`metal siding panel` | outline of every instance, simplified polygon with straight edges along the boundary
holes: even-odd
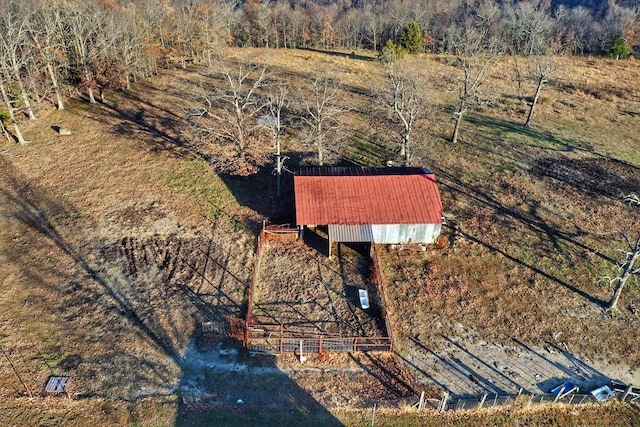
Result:
[[[442,225],[440,224],[434,224],[434,239],[432,243],[436,243],[438,238],[439,237],[441,233]]]
[[[328,227],[331,241],[336,242],[373,242],[374,240],[372,230],[372,226],[367,224],[360,225],[360,224],[353,225],[335,224],[330,224]]]
[[[376,243],[381,243],[383,239],[382,237],[383,228],[382,226],[373,224],[371,227],[372,228],[373,240]]]
[[[436,242],[441,230],[441,224],[389,224],[377,225],[371,225],[373,236],[373,242],[381,244],[432,244]]]
[[[386,244],[392,244],[397,243],[399,238],[400,226],[399,224],[385,224],[375,225],[375,223],[372,227],[374,233],[374,239],[375,243]]]

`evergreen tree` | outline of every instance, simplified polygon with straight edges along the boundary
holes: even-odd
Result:
[[[626,40],[622,36],[618,36],[614,41],[610,48],[607,51],[607,55],[614,58],[618,59],[622,59],[626,58],[631,54],[631,50],[628,46]]]
[[[394,44],[392,40],[387,40],[385,45],[379,55],[379,60],[384,63],[392,63],[400,59],[406,55],[406,50],[402,46]]]
[[[400,44],[408,53],[413,54],[423,52],[424,48],[423,43],[422,31],[418,22],[414,20],[409,23],[404,29],[401,36]]]

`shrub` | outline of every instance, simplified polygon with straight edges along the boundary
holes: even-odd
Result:
[[[391,63],[396,61],[400,59],[405,56],[407,52],[402,46],[394,44],[392,40],[387,40],[387,41],[381,52],[379,56],[380,61],[387,63]]]

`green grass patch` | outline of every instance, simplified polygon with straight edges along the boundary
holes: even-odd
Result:
[[[205,160],[199,158],[194,159],[184,159],[179,162],[177,168],[170,172],[165,177],[165,181],[168,187],[196,202],[211,218],[232,217],[231,211],[238,208],[238,204],[234,197],[230,192],[223,180],[216,174],[212,170]]]

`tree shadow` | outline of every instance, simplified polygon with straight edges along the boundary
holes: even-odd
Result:
[[[460,194],[469,199],[493,209],[496,216],[509,218],[528,227],[533,233],[545,235],[556,249],[560,249],[559,243],[564,242],[579,248],[587,252],[592,253],[609,262],[616,263],[614,259],[599,251],[577,240],[583,231],[568,232],[564,231],[542,219],[537,212],[540,203],[535,201],[530,202],[529,212],[525,212],[505,206],[497,199],[491,195],[462,181],[448,172],[439,168],[435,168],[439,181],[439,185],[448,189],[458,198]],[[504,250],[489,243],[479,235],[475,236],[472,231],[466,231],[456,228],[454,232],[459,233],[470,240],[480,244],[490,250],[559,284],[599,306],[606,307],[606,302],[590,295],[574,286],[544,271],[538,267],[527,263]]]
[[[548,392],[555,387],[559,386],[568,379],[579,387],[584,391],[609,383],[611,379],[607,376],[574,355],[565,348],[564,349],[554,343],[547,344],[549,350],[562,354],[564,362],[553,360],[546,356],[540,351],[529,346],[517,338],[513,338],[514,342],[527,351],[530,355],[534,356],[541,361],[543,365],[554,367],[557,371],[561,372],[564,378],[554,378],[543,381],[538,385],[543,392]]]
[[[359,358],[350,353],[349,356],[358,366],[371,375],[381,384],[385,387],[390,394],[395,398],[401,398],[415,395],[415,386],[411,378],[402,374],[402,371],[397,369],[395,363],[381,360],[372,354],[368,353],[360,353],[359,356],[363,358],[367,363],[363,363]]]
[[[531,169],[533,175],[540,178],[551,179],[573,188],[578,191],[588,195],[606,197],[618,202],[623,200],[624,196],[640,189],[640,176],[639,169],[626,163],[610,159],[572,159],[560,157],[550,157],[536,160]]]
[[[346,58],[358,60],[370,62],[377,60],[376,58],[364,55],[357,54],[353,51],[349,53],[329,50],[319,49],[307,47],[297,48],[303,51],[307,51],[324,54],[331,56],[346,57]]]
[[[453,397],[459,399],[477,397],[483,394],[514,395],[524,392],[534,394],[549,393],[551,389],[569,380],[583,390],[588,391],[609,382],[609,378],[565,349],[553,344],[547,346],[553,347],[554,357],[547,357],[541,351],[514,338],[517,348],[508,349],[504,346],[486,343],[479,345],[459,337],[442,335],[445,345],[438,349],[432,349],[414,337],[410,338],[411,343],[418,349],[421,356],[410,360],[403,358],[418,374],[448,392]]]
[[[47,342],[55,341],[55,349],[65,356],[52,363],[51,367],[72,377],[75,399],[103,398],[129,402],[134,406],[145,397],[174,395],[178,397],[176,425],[202,425],[210,420],[225,423],[256,420],[257,424],[271,424],[280,418],[311,425],[342,425],[339,421],[308,392],[278,368],[273,359],[256,361],[240,350],[238,342],[228,338],[207,347],[206,342],[197,348],[198,334],[191,325],[207,320],[221,322],[241,312],[241,302],[229,290],[246,287],[246,279],[232,256],[212,243],[221,226],[214,226],[211,237],[191,240],[178,236],[146,239],[126,237],[110,243],[91,240],[94,224],[75,210],[73,205],[55,196],[48,189],[32,184],[9,163],[0,158],[0,221],[14,230],[10,234],[24,243],[5,254],[7,262],[29,286],[24,294],[31,312],[46,311],[46,319],[62,326],[63,330],[40,325],[42,319],[26,320],[22,326],[28,334],[15,339],[24,340],[30,334],[47,333]],[[33,378],[50,374],[39,367]],[[227,360],[235,348],[237,360]]]
[[[599,307],[603,308],[607,307],[608,301],[603,300],[593,296],[571,284],[563,280],[548,273],[534,265],[530,264],[487,242],[466,232],[458,230],[461,235],[470,240],[481,245],[494,253],[496,253],[511,261],[532,271],[537,274],[542,276],[564,287]]]
[[[495,393],[506,394],[506,391],[498,386],[486,375],[481,374],[479,369],[471,367],[469,363],[465,363],[461,359],[450,355],[440,354],[442,352],[431,349],[415,338],[411,336],[410,341],[422,351],[430,355],[436,361],[438,368],[427,369],[423,366],[419,366],[414,362],[411,364],[418,369],[420,373],[425,374],[429,379],[449,393],[453,398],[469,398],[483,393]]]
[[[218,174],[239,204],[249,208],[272,224],[295,224],[293,177],[292,173],[284,170],[281,176],[281,197],[277,197],[277,178],[272,167],[268,165],[260,168],[257,173],[247,176],[238,176],[226,174]],[[290,157],[296,157],[296,153],[285,153]],[[263,224],[251,224],[257,227],[258,231]]]
[[[522,124],[491,116],[475,113],[469,115],[466,120],[481,128],[489,130],[496,134],[503,135],[511,135],[522,136],[537,143],[535,144],[527,143],[522,145],[533,148],[567,153],[576,152],[583,152],[613,163],[625,168],[639,171],[640,167],[607,154],[599,153],[590,142],[584,141],[571,140],[559,137],[558,135],[550,131],[529,127],[524,127]],[[512,150],[504,150],[503,153],[508,152]]]

